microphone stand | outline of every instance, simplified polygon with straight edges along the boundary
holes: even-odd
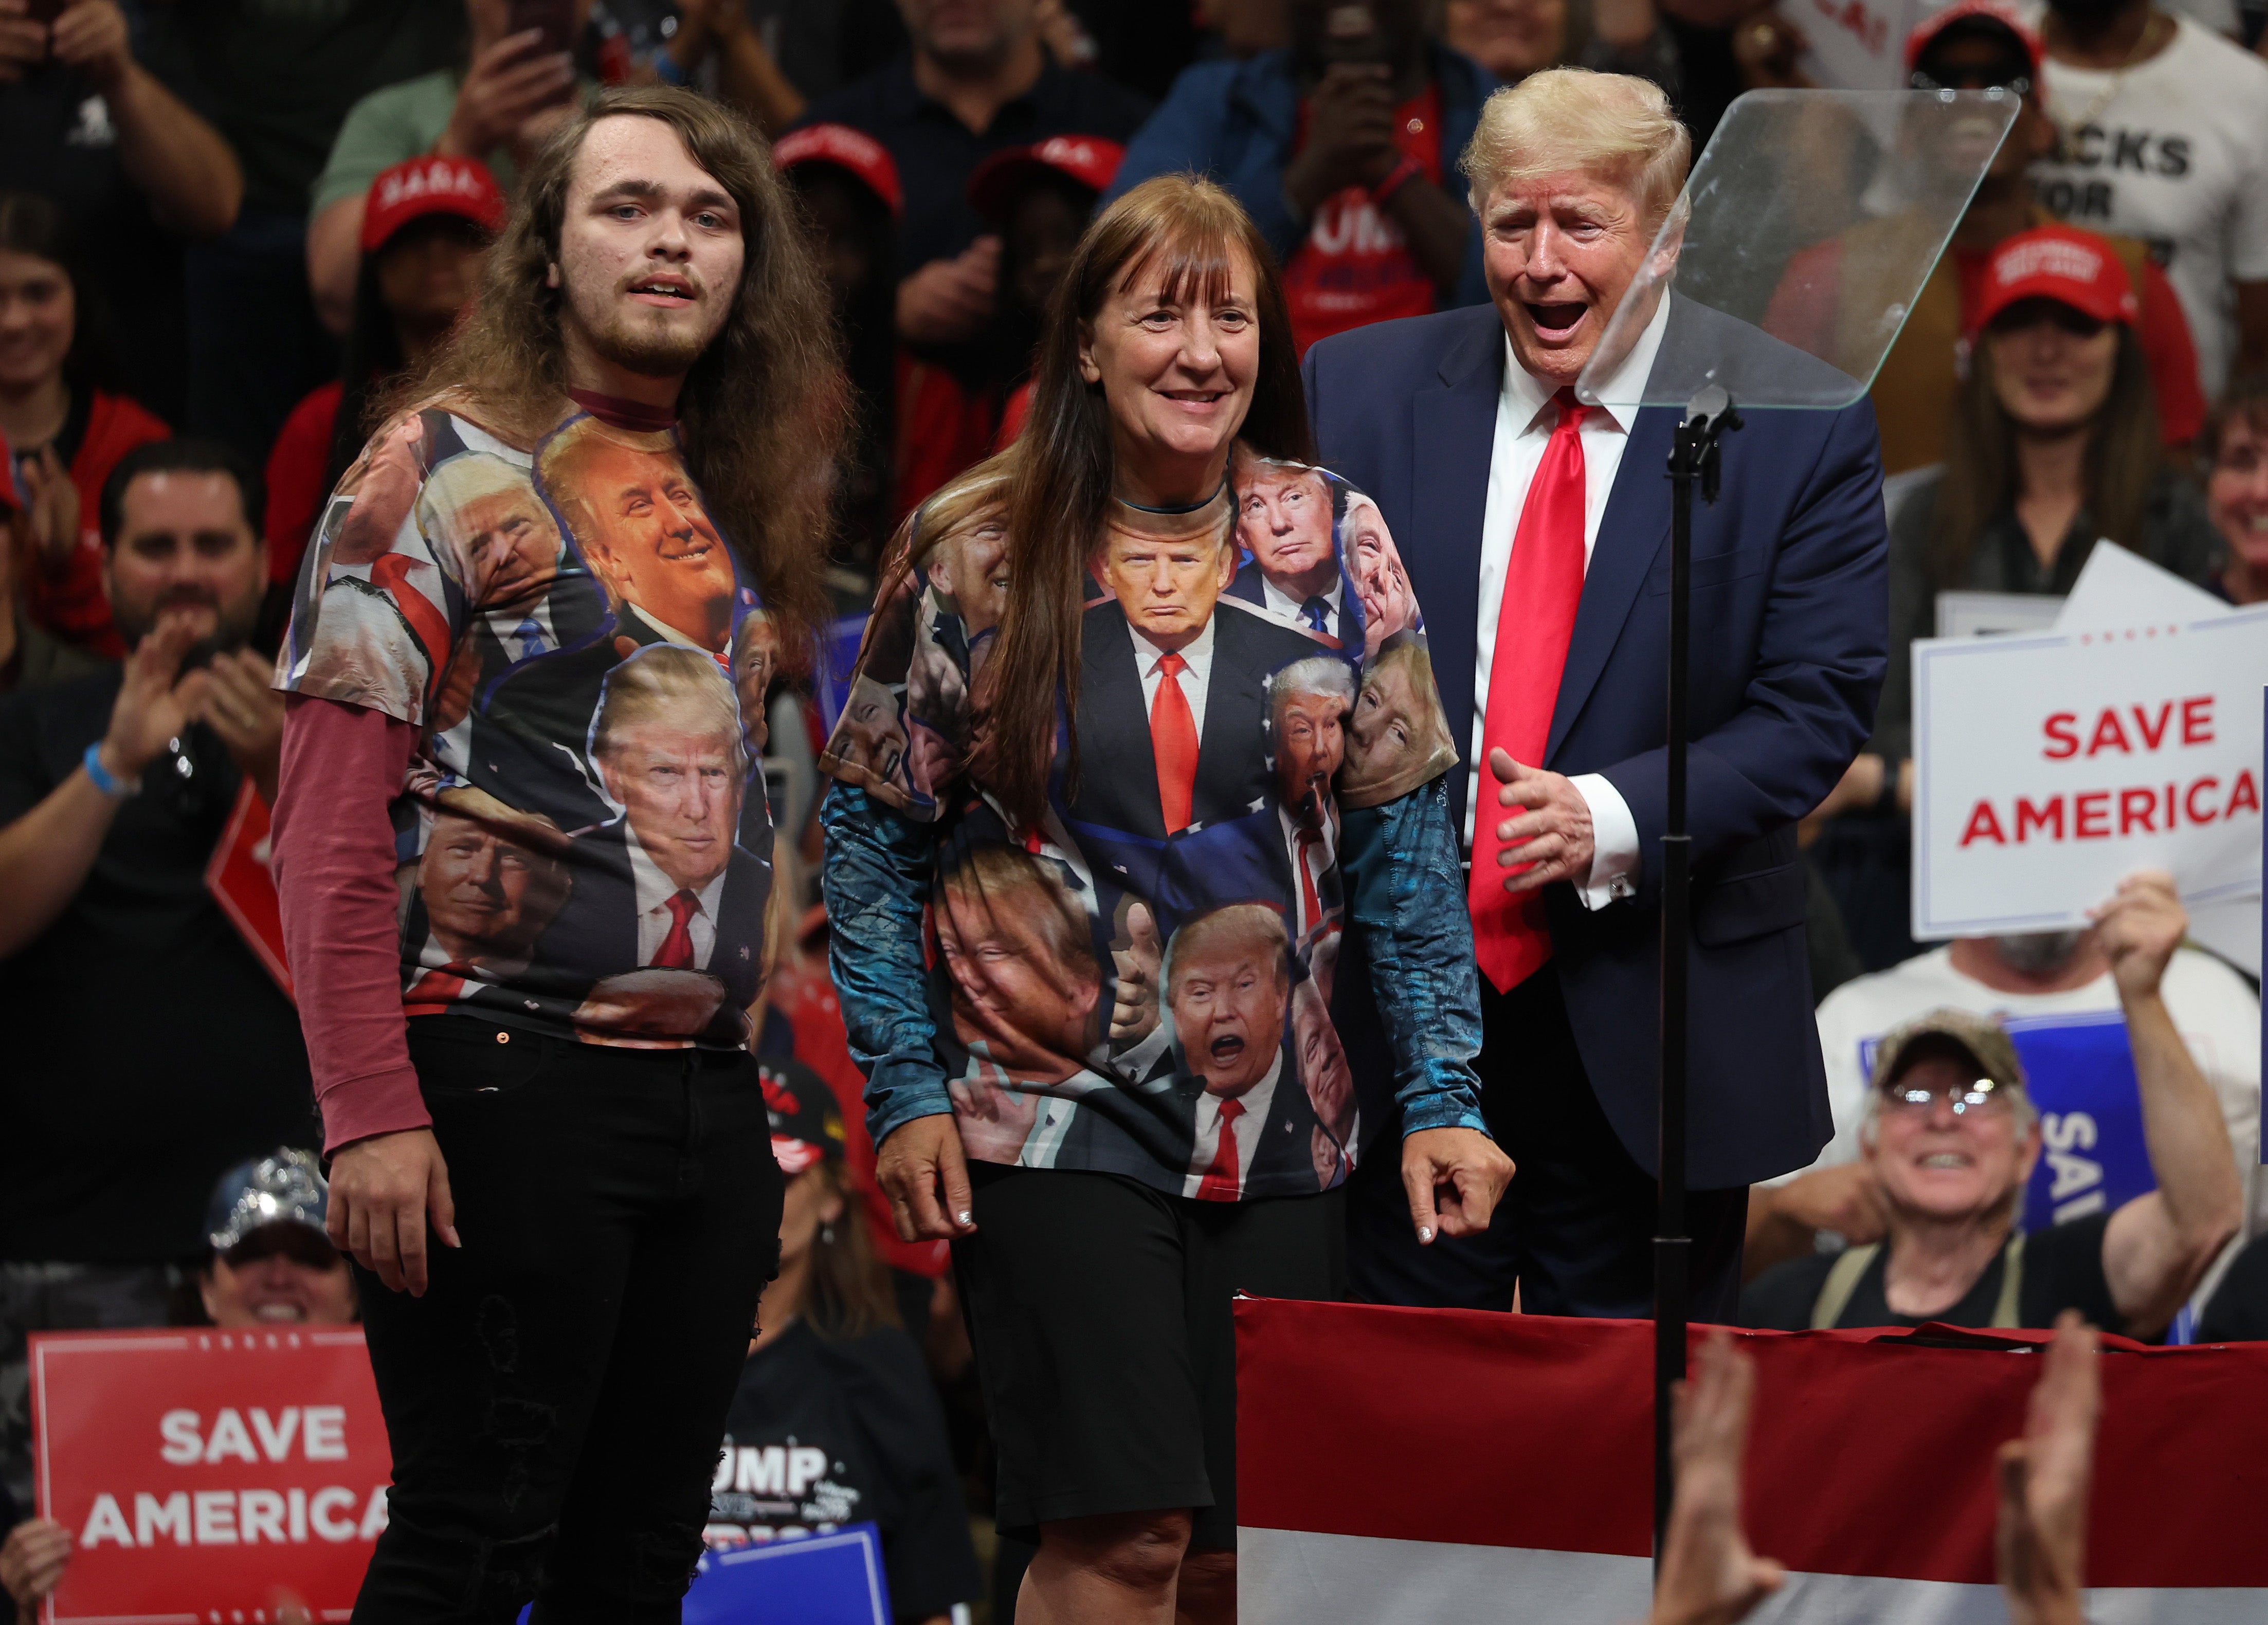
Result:
[[[1690,858],[1687,805],[1688,694],[1690,684],[1690,568],[1693,496],[1697,481],[1703,502],[1713,504],[1719,491],[1719,438],[1742,426],[1727,392],[1712,384],[1695,395],[1675,431],[1668,470],[1673,489],[1670,614],[1667,710],[1667,799],[1663,856],[1657,1234],[1655,1238],[1654,1482],[1654,1563],[1658,1578],[1674,1492],[1672,1386],[1685,1376],[1691,1263],[1686,1207]]]

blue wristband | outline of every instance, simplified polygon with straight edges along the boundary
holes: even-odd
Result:
[[[122,800],[136,793],[140,785],[122,782],[113,776],[103,766],[99,758],[101,741],[97,741],[87,747],[82,759],[82,765],[97,789],[107,797],[115,800]]]

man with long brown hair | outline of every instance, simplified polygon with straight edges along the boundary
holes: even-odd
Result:
[[[389,1518],[357,1604],[357,1621],[509,1621],[531,1597],[549,1620],[674,1621],[699,1548],[711,1465],[762,1288],[777,1256],[782,1188],[740,1011],[758,989],[771,828],[745,741],[761,746],[762,723],[740,716],[747,660],[801,657],[818,607],[827,467],[845,414],[821,281],[759,143],[735,118],[683,92],[602,95],[532,165],[473,312],[342,482],[314,540],[277,682],[291,694],[275,846],[288,945],[333,1163],[329,1233],[355,1259],[394,1464]],[[444,963],[416,881],[446,806],[504,837],[538,820],[556,827],[567,906],[512,961]],[[603,714],[608,695],[660,643],[665,662],[710,673],[731,751],[660,719],[635,787]],[[562,528],[555,562],[534,561],[497,530],[425,522],[459,459],[509,464]],[[695,799],[722,812],[672,829],[689,859],[623,884],[623,856],[640,807]],[[704,879],[731,859],[760,894],[730,908]],[[479,999],[403,1001],[437,975],[482,983]],[[770,638],[738,635],[762,614]]]

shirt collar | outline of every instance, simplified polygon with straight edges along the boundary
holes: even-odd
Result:
[[[659,907],[680,889],[644,849],[626,814],[622,821],[626,849],[632,869],[636,905],[640,915]],[[701,913],[713,919],[728,871],[722,871],[694,894]]]
[[[1256,1123],[1264,1121],[1283,1067],[1284,1056],[1280,1043],[1268,1071],[1259,1082],[1236,1098],[1243,1108],[1244,1114]],[[1214,1121],[1218,1122],[1222,1099],[1207,1092],[1204,1098],[1213,1107]]]
[[[1625,357],[1603,381],[1599,390],[1601,411],[1620,430],[1627,433],[1638,411],[1665,332],[1671,302],[1665,290],[1655,310]],[[1556,388],[1531,376],[1521,365],[1508,335],[1505,337],[1506,360],[1503,394],[1523,433],[1533,426],[1551,403]]]
[[[1178,651],[1189,671],[1201,681],[1206,680],[1214,644],[1214,628],[1223,609],[1218,602],[1213,611],[1196,637]],[[1130,622],[1129,629],[1135,637],[1145,677],[1154,673],[1166,651]]]

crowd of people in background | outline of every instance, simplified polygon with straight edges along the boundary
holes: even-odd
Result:
[[[61,1327],[346,1322],[357,1315],[352,1281],[322,1232],[321,1136],[282,960],[231,904],[218,859],[265,831],[284,716],[269,680],[309,541],[342,475],[473,299],[524,171],[580,101],[605,85],[692,85],[762,131],[818,254],[855,404],[830,489],[828,592],[845,618],[869,609],[895,533],[1026,430],[1037,344],[1094,211],[1154,176],[1202,172],[1243,206],[1279,270],[1294,342],[1488,299],[1460,158],[1493,90],[1572,64],[1653,80],[1701,145],[1742,91],[1807,84],[1802,27],[1756,0],[608,0],[563,3],[564,40],[512,26],[507,1],[0,0],[0,1578],[26,1609],[55,1584],[67,1552],[30,1511],[25,1338]],[[2138,1338],[2268,1335],[2268,1182],[2262,1180],[2257,981],[2191,945],[2170,887],[2138,876],[2087,933],[1962,940],[1926,953],[1908,935],[1913,639],[1933,636],[1940,591],[2063,595],[2104,538],[2237,605],[2268,601],[2268,46],[2254,0],[1954,0],[1916,28],[1903,59],[1914,87],[2009,92],[2021,109],[1874,384],[1889,504],[1891,660],[1873,739],[1804,827],[1814,991],[1837,1122],[1817,1165],[1751,1193],[1742,1317],[1754,1325],[2047,1324],[2064,1309]],[[778,1538],[856,1516],[880,1522],[900,1619],[935,1621],[992,1593],[1005,1610],[1032,1548],[991,1539],[992,1451],[946,1246],[893,1232],[825,956],[829,927],[816,881],[822,695],[775,679],[766,768],[780,833],[769,990],[753,1015],[787,1195],[780,1262],[733,1408],[711,1502],[714,1539]],[[2007,1040],[2009,1018],[2072,1021],[2131,1056],[2148,1163],[2087,1204],[2027,1204],[2043,1139],[2029,1090],[2093,1054]],[[999,596],[999,526],[972,495],[951,562],[965,614]],[[768,1493],[747,1462],[790,1437],[824,1441],[834,1470],[795,1496]],[[1801,342],[1836,311],[1776,306],[1764,325]],[[1381,625],[1397,591],[1384,562],[1353,585]],[[1850,232],[1807,251],[1830,272],[1867,247]],[[70,776],[82,765],[146,792],[121,802]],[[1293,525],[1271,509],[1240,519],[1249,538]],[[983,1578],[971,1517],[1003,1581]]]

